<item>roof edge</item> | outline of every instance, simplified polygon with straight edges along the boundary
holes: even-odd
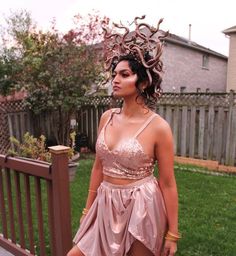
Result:
[[[229,35],[235,33],[236,33],[236,26],[232,26],[234,27],[231,27],[222,31],[224,34]]]
[[[194,49],[199,51],[208,53],[221,58],[228,59],[228,57],[224,55],[219,53],[212,50],[199,45],[200,46],[191,44],[191,42],[190,40],[188,44],[172,38],[168,37],[163,40],[168,42],[170,42],[181,45],[188,48]]]

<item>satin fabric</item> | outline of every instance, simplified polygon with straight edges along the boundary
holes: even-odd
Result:
[[[85,217],[73,241],[79,248],[85,256],[126,256],[129,251],[132,244],[136,239],[142,242],[155,256],[160,255],[164,237],[166,232],[167,222],[165,207],[162,195],[157,181],[155,177],[152,175],[138,181],[125,185],[116,185],[103,181],[98,189],[96,198],[88,213]]]

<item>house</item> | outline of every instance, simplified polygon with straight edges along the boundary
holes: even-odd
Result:
[[[228,36],[229,36],[230,40],[229,51],[229,56],[227,72],[227,83],[226,90],[228,91],[232,90],[236,91],[236,26],[233,26],[223,31],[224,34]]]
[[[204,47],[192,41],[170,33],[167,38],[165,38],[163,55],[162,60],[164,64],[164,72],[162,86],[164,92],[194,92],[198,91],[205,92],[226,92],[227,70],[227,65],[228,57]]]

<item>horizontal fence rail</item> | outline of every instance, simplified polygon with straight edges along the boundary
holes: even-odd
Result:
[[[54,154],[54,158],[52,165],[42,162],[32,161],[20,158],[8,157],[0,154],[0,245],[10,252],[17,256],[30,255],[59,255],[64,256],[72,246],[71,237],[70,203],[69,188],[69,181],[67,153]]]

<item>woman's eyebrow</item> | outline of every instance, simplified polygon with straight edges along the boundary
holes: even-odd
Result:
[[[134,73],[129,69],[120,69],[122,70],[115,71],[112,73],[116,73],[119,72],[117,73],[125,72]]]

